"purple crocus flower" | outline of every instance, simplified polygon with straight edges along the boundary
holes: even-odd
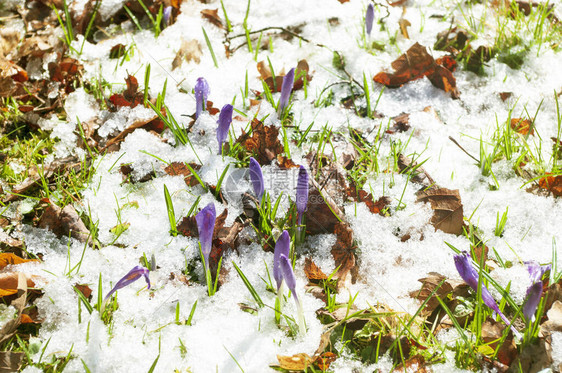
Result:
[[[298,215],[298,225],[301,225],[302,221],[302,217],[307,208],[308,198],[308,174],[305,168],[301,165],[299,169],[296,191],[296,204]]]
[[[208,84],[206,80],[202,77],[198,78],[194,88],[194,90],[196,101],[196,118],[200,118],[199,117],[202,111],[206,110],[207,97],[210,93],[210,89]]]
[[[296,281],[292,266],[287,256],[281,253],[279,260],[283,278],[285,282],[289,288],[295,300],[296,308],[297,306],[298,323],[299,329],[302,335],[306,332],[306,326],[305,326],[303,310],[302,305],[299,300],[296,291]]]
[[[551,265],[540,266],[537,262],[533,261],[525,262],[531,280],[531,284],[528,288],[526,294],[526,300],[523,306],[522,311],[526,319],[529,320],[534,321],[535,317],[535,313],[539,303],[542,296],[542,292],[543,286],[542,278],[545,272],[551,269]]]
[[[219,115],[217,133],[217,139],[219,146],[219,156],[222,152],[222,145],[226,140],[228,136],[229,127],[232,121],[233,109],[233,105],[227,104],[223,106]]]
[[[172,12],[172,6],[168,6],[164,8],[163,13],[163,22],[165,26],[166,27],[170,25]]]
[[[464,251],[459,254],[454,256],[455,266],[461,277],[476,293],[478,290],[479,274],[472,265],[471,260],[472,259],[469,253]],[[496,302],[486,286],[482,282],[481,287],[481,295],[483,303],[497,313],[506,324],[510,326],[514,334],[521,340],[521,334],[512,326],[510,320],[500,311]]]
[[[252,183],[255,195],[261,201],[264,191],[264,182],[263,175],[261,167],[257,161],[252,157],[250,157],[249,165],[250,179]]]
[[[197,224],[199,235],[199,239],[201,246],[201,250],[203,254],[205,261],[205,265],[208,269],[209,265],[209,257],[212,247],[213,235],[216,217],[216,213],[215,208],[213,203],[211,202],[197,214],[195,218]]]
[[[120,279],[106,296],[104,299],[106,300],[109,299],[114,292],[136,281],[142,276],[144,276],[148,286],[148,289],[150,289],[149,271],[147,268],[140,266],[135,266],[132,270],[128,272],[125,276]]]
[[[374,7],[372,3],[370,3],[367,8],[365,19],[365,25],[367,34],[370,35],[373,26],[374,16]]]
[[[295,70],[293,67],[283,78],[283,80],[280,99],[278,107],[278,116],[281,116],[285,109],[288,105],[291,92],[293,88],[295,72]]]
[[[277,286],[277,290],[279,291],[284,277],[282,271],[280,258],[283,256],[288,257],[290,252],[290,239],[289,234],[285,229],[279,237],[276,243],[274,253],[273,276],[276,282]]]

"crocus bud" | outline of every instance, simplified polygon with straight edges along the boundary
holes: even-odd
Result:
[[[211,202],[197,214],[195,218],[197,224],[199,235],[199,239],[201,246],[201,250],[203,254],[205,260],[205,264],[208,269],[209,263],[209,257],[212,247],[212,242],[215,223],[216,217],[216,213],[215,208],[213,203]]]
[[[293,88],[294,80],[295,69],[293,67],[283,78],[283,80],[280,99],[278,107],[278,115],[281,116],[285,109],[288,105],[291,92]]]
[[[298,215],[298,224],[301,225],[302,221],[302,216],[306,210],[308,201],[308,174],[305,168],[301,165],[299,169],[296,190],[296,204]]]
[[[369,3],[366,13],[365,18],[365,25],[367,34],[370,35],[370,34],[372,30],[374,18],[374,7],[372,3]]]
[[[283,279],[283,273],[281,267],[280,257],[283,255],[288,258],[290,251],[290,237],[288,232],[285,229],[279,237],[276,243],[274,252],[273,275],[277,285],[277,290],[279,290],[281,286]]]
[[[291,292],[294,298],[297,309],[297,314],[299,330],[302,335],[306,332],[306,328],[304,320],[304,315],[302,305],[299,300],[296,291],[296,281],[294,273],[292,266],[288,257],[282,254],[280,257],[280,264],[284,280]]]
[[[226,140],[228,136],[229,127],[232,121],[233,109],[233,105],[227,104],[223,106],[219,115],[217,133],[217,141],[219,145],[219,156],[222,152],[222,145]]]
[[[150,289],[149,270],[141,266],[135,266],[132,270],[128,272],[125,276],[120,279],[106,296],[104,299],[106,300],[109,299],[114,292],[136,281],[142,276],[144,276],[148,286],[148,289]]]
[[[254,192],[257,198],[261,201],[264,191],[264,182],[263,175],[261,167],[257,161],[252,157],[250,157],[249,166],[250,179],[252,183]]]
[[[455,266],[462,279],[476,292],[478,292],[479,275],[471,263],[471,257],[469,253],[465,251],[454,256]],[[483,303],[499,315],[506,324],[510,326],[514,334],[521,340],[521,334],[512,326],[510,321],[499,309],[498,305],[489,291],[482,282],[481,287],[481,295]]]
[[[526,294],[526,300],[524,305],[522,311],[526,319],[534,321],[535,317],[535,312],[542,296],[542,291],[543,285],[542,278],[545,272],[551,269],[551,265],[546,265],[542,266],[534,261],[530,261],[525,263],[528,271],[531,282],[531,284],[528,288]]]
[[[198,78],[194,88],[194,90],[196,101],[196,118],[198,118],[202,111],[206,110],[207,97],[210,93],[210,89],[208,84],[206,80],[202,77]]]
[[[163,22],[165,26],[166,27],[170,25],[172,12],[172,6],[168,6],[164,8],[163,13]]]

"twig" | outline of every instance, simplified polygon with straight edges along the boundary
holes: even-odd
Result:
[[[473,156],[464,149],[453,137],[449,136],[449,139],[456,145],[466,154],[474,160],[479,163],[480,161]]]

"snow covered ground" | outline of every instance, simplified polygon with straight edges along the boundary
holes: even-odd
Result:
[[[428,47],[434,59],[447,53],[432,49],[438,33],[448,29],[452,19],[470,29],[476,21],[486,31],[479,34],[474,45],[494,43],[498,28],[493,11],[485,3],[462,6],[450,1],[408,1],[405,7],[375,6],[375,25],[369,39],[386,45],[383,51],[366,52],[361,43],[367,0],[342,3],[335,0],[280,1],[252,0],[247,23],[252,31],[271,26],[299,26],[298,34],[310,42],[271,36],[272,49],[249,52],[244,45],[227,58],[223,44],[225,32],[201,17],[201,9],[218,9],[222,19],[221,2],[184,1],[175,23],[164,29],[157,39],[151,30],[137,31],[133,25],[96,44],[85,42],[80,60],[84,65],[84,79],[110,82],[117,93],[128,74],[136,75],[142,88],[145,65],[151,64],[149,95],[156,98],[167,79],[165,103],[176,118],[185,126],[196,107],[192,90],[198,77],[204,77],[210,85],[210,99],[218,109],[229,102],[250,118],[257,112],[267,125],[281,126],[274,109],[267,101],[248,109],[241,95],[247,75],[249,88],[263,91],[256,63],[269,58],[276,72],[289,71],[302,58],[308,62],[312,77],[306,89],[293,92],[293,125],[305,130],[312,122],[311,135],[327,124],[333,131],[361,130],[368,141],[374,141],[379,127],[386,128],[391,117],[409,112],[409,130],[383,136],[379,152],[382,171],[392,165],[391,150],[395,143],[406,144],[405,155],[419,154],[426,172],[441,186],[460,191],[465,219],[479,228],[492,257],[498,256],[514,264],[508,269],[498,268],[490,274],[503,286],[510,284],[513,298],[522,304],[529,281],[524,261],[552,262],[553,251],[562,240],[562,205],[561,198],[525,191],[530,185],[513,171],[514,160],[498,160],[492,167],[495,177],[483,175],[474,161],[449,139],[450,135],[478,159],[482,138],[489,153],[494,147],[493,133],[510,118],[534,117],[536,134],[527,138],[532,153],[542,156],[546,166],[552,154],[551,137],[557,137],[560,120],[555,98],[562,88],[562,57],[549,45],[536,46],[532,32],[522,32],[519,37],[531,47],[518,71],[493,58],[486,64],[484,77],[459,68],[454,74],[461,99],[456,100],[424,78],[391,90],[371,81],[379,71],[390,71],[390,64],[416,42]],[[222,260],[228,271],[224,285],[210,298],[203,283],[184,283],[169,275],[186,269],[186,263],[197,263],[196,272],[202,274],[197,238],[171,236],[163,185],[170,191],[177,219],[186,215],[198,196],[200,208],[214,201],[218,214],[228,206],[227,226],[244,210],[239,198],[222,205],[200,186],[186,187],[183,176],[168,176],[164,170],[167,162],[197,162],[202,180],[214,185],[229,163],[227,176],[235,171],[233,158],[217,156],[216,116],[205,113],[195,122],[191,146],[175,146],[173,136],[166,130],[162,139],[140,128],[126,137],[119,150],[94,159],[95,176],[75,207],[98,223],[98,238],[103,247],[96,251],[73,239],[58,239],[49,231],[29,227],[23,232],[28,251],[43,254],[42,264],[24,264],[26,272],[37,275],[45,294],[36,303],[43,321],[37,343],[48,343],[44,355],[66,356],[71,349],[74,356],[64,371],[84,371],[84,364],[93,372],[147,372],[158,356],[155,372],[189,371],[198,372],[263,372],[277,362],[276,355],[314,354],[324,328],[314,313],[325,304],[304,290],[308,281],[303,270],[305,254],[329,274],[335,269],[330,250],[336,239],[334,234],[311,236],[296,250],[297,293],[304,307],[308,333],[291,338],[274,323],[274,297],[262,280],[272,268],[273,256],[254,243],[245,244]],[[357,295],[354,305],[361,309],[380,303],[396,311],[414,314],[420,303],[408,294],[420,288],[418,280],[433,271],[460,281],[448,243],[463,251],[470,248],[468,238],[438,231],[429,222],[433,212],[428,204],[416,203],[415,192],[421,188],[404,174],[381,172],[369,175],[364,187],[375,198],[390,196],[390,217],[370,213],[365,203],[347,203],[344,213],[354,232],[358,245],[358,281],[348,285],[336,296],[339,303]],[[69,96],[65,104],[68,121],[50,123],[58,140],[56,157],[87,154],[76,146],[76,118],[83,122],[95,119],[103,136],[123,130],[137,120],[152,117],[153,109],[124,107],[115,113],[100,109],[93,96],[81,88]],[[110,325],[103,324],[97,311],[90,314],[80,308],[72,284],[89,284],[96,300],[100,275],[104,294],[144,256],[155,256],[158,269],[150,272],[151,290],[142,280],[118,291],[118,305]],[[347,85],[333,85],[334,104],[326,107],[314,105],[325,87],[340,80],[341,72],[332,67],[333,50],[345,56],[347,73],[361,83],[365,74],[370,85],[370,101],[382,118],[360,117],[339,102],[350,93]],[[391,370],[392,362],[384,357],[378,364],[367,367],[344,354],[330,368],[336,372]],[[171,66],[183,40],[196,40],[203,47],[200,63],[184,61],[176,70]],[[223,1],[233,29],[229,36],[245,33],[242,26],[248,3],[237,0]],[[236,262],[268,306],[253,314],[241,310],[240,303],[255,304],[232,264]],[[154,172],[157,177],[145,183],[124,183],[119,165],[130,164],[135,178]],[[315,145],[289,143],[292,161],[307,166],[305,156]],[[134,46],[128,60],[109,59],[110,48],[119,43]],[[494,235],[497,220],[508,209],[508,218],[502,237]],[[454,355],[444,364],[432,366],[437,371],[454,372]],[[248,123],[235,117],[230,130],[238,136]],[[130,226],[116,241],[112,228],[126,221]],[[217,59],[216,68],[202,32],[204,26]],[[400,31],[400,18],[409,20],[409,40]],[[279,166],[264,166],[264,179],[273,178]],[[193,303],[197,303],[190,326],[175,321],[179,309],[179,320],[188,320]],[[109,12],[123,1],[104,2],[102,11]],[[291,205],[284,199],[277,216],[285,215]],[[284,193],[294,198],[293,183],[287,183]],[[284,310],[294,316],[296,310],[291,299]],[[242,36],[231,40],[231,48],[246,41]],[[82,260],[80,269],[68,275],[69,269]],[[376,22],[387,14],[384,31]],[[500,96],[501,91],[513,93],[505,102]],[[408,231],[412,237],[403,243],[400,237]],[[254,237],[249,226],[240,234]],[[82,44],[81,35],[73,44],[78,50]],[[556,266],[562,267],[560,254]]]

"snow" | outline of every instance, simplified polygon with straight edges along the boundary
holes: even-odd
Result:
[[[98,238],[103,247],[96,251],[72,239],[57,239],[52,233],[28,227],[24,233],[28,251],[43,254],[43,264],[29,267],[46,293],[36,303],[44,321],[39,335],[47,356],[64,356],[71,348],[75,357],[64,371],[83,371],[82,359],[92,372],[147,371],[159,355],[156,371],[233,372],[240,366],[247,372],[260,372],[276,361],[276,355],[313,354],[318,346],[323,329],[314,312],[324,304],[305,292],[304,255],[310,255],[326,274],[336,269],[329,251],[336,238],[331,234],[308,237],[300,248],[295,270],[299,297],[303,302],[308,330],[306,335],[290,338],[274,323],[274,312],[266,306],[254,315],[241,310],[239,303],[255,304],[230,262],[236,262],[268,306],[274,304],[274,296],[265,288],[266,266],[271,270],[273,256],[254,244],[244,244],[222,261],[229,272],[226,282],[212,298],[204,286],[197,283],[184,284],[170,278],[170,273],[179,273],[198,256],[196,239],[171,235],[163,189],[168,187],[177,218],[185,216],[199,196],[199,207],[214,201],[219,215],[225,207],[199,186],[187,188],[182,176],[168,176],[164,171],[167,162],[196,162],[203,165],[198,173],[206,183],[215,184],[228,165],[225,187],[229,212],[227,226],[242,212],[241,194],[252,189],[248,181],[242,182],[233,158],[217,156],[216,117],[205,113],[195,122],[190,146],[174,146],[173,136],[164,132],[164,139],[140,128],[127,136],[119,150],[94,160],[96,171],[76,208],[97,224]],[[334,131],[359,128],[371,142],[377,134],[375,127],[387,125],[391,117],[408,111],[410,130],[392,135],[392,141],[407,145],[406,154],[421,154],[425,170],[442,186],[460,191],[465,215],[503,260],[513,262],[513,267],[497,269],[491,274],[503,287],[510,283],[512,296],[521,305],[529,281],[522,261],[535,260],[546,264],[552,260],[553,242],[561,242],[562,199],[525,192],[525,179],[515,175],[509,162],[497,162],[493,167],[499,190],[491,191],[492,178],[482,176],[474,162],[447,138],[453,136],[470,153],[478,157],[481,137],[491,152],[493,131],[508,118],[537,113],[536,128],[545,143],[557,132],[556,105],[553,92],[562,86],[562,58],[547,46],[531,48],[521,70],[514,70],[494,59],[489,62],[483,77],[461,70],[454,73],[462,99],[455,100],[423,78],[397,89],[385,89],[376,109],[385,118],[373,120],[359,117],[338,104],[347,92],[340,86],[333,86],[335,106],[315,107],[314,102],[325,87],[339,79],[332,65],[333,49],[346,56],[346,68],[358,81],[389,68],[391,62],[416,41],[431,48],[438,33],[450,25],[430,15],[443,14],[449,5],[426,1],[409,8],[405,16],[410,22],[410,41],[398,35],[396,45],[371,55],[358,45],[366,1],[332,2],[313,0],[298,2],[253,0],[248,23],[255,30],[265,27],[303,24],[301,35],[328,48],[274,38],[274,52],[260,51],[258,61],[270,57],[276,72],[289,70],[299,59],[307,59],[313,76],[307,92],[295,91],[292,110],[302,131],[313,121],[312,134],[327,123]],[[103,80],[122,87],[127,73],[135,73],[143,90],[144,65],[151,63],[149,94],[156,98],[167,79],[166,103],[177,121],[186,126],[196,104],[191,92],[197,78],[203,75],[211,87],[210,99],[216,108],[235,100],[235,107],[253,117],[257,109],[244,110],[240,93],[247,71],[249,87],[262,90],[255,61],[244,45],[228,60],[220,43],[223,33],[200,17],[200,10],[220,7],[218,0],[207,4],[185,0],[176,23],[155,39],[151,31],[124,32],[95,44],[85,43],[81,61],[85,64],[84,78]],[[345,214],[358,240],[359,280],[337,296],[340,303],[358,293],[355,305],[361,309],[380,302],[399,312],[415,313],[420,304],[407,294],[420,288],[418,279],[433,271],[460,280],[453,263],[453,252],[444,242],[464,251],[469,248],[469,240],[435,230],[428,222],[432,214],[430,205],[416,203],[415,193],[421,186],[408,181],[405,175],[383,172],[369,176],[365,187],[375,197],[390,196],[393,213],[389,218],[371,214],[364,203],[345,205]],[[91,94],[80,88],[68,96],[64,105],[68,121],[60,121],[54,116],[38,124],[58,139],[55,158],[86,154],[75,145],[79,137],[77,122],[99,121],[98,135],[108,139],[137,121],[153,117],[151,109],[123,107],[113,114],[101,109]],[[144,256],[155,255],[159,269],[151,272],[152,290],[147,290],[142,280],[118,291],[118,307],[109,326],[102,323],[99,313],[80,309],[72,284],[89,284],[96,300],[100,275],[103,295]],[[182,67],[172,71],[172,62],[183,38],[199,40],[203,50],[200,64],[184,61]],[[389,357],[382,357],[378,364],[366,367],[344,355],[331,366],[337,373],[380,369],[387,372],[393,366]],[[388,7],[387,31],[375,27],[370,40],[388,40],[388,33],[395,33],[403,9]],[[247,2],[228,0],[224,3],[236,34],[240,33]],[[128,61],[109,60],[109,49],[117,44],[135,45]],[[124,164],[132,166],[134,180],[154,172],[156,177],[144,183],[125,183],[119,169]],[[392,165],[390,139],[386,134],[379,152],[381,171]],[[294,195],[294,185],[265,185],[272,197]],[[271,114],[264,123],[279,126],[274,107],[263,101],[258,118]],[[108,19],[123,1],[103,1],[99,11],[103,19]],[[495,237],[496,217],[508,208],[508,221],[502,237]],[[280,171],[275,165],[262,168],[268,183],[281,172],[288,172],[287,180],[294,180],[295,171]],[[177,304],[185,322],[194,303],[198,302],[191,325],[174,323]],[[541,141],[530,137],[531,149],[548,161],[552,146],[533,147]],[[200,28],[205,26],[220,66],[215,68]],[[291,146],[292,159],[299,164],[309,149]],[[454,372],[454,355],[449,354],[447,364],[435,366],[435,371]],[[474,18],[486,17],[486,7],[476,4],[470,9]],[[129,228],[117,239],[111,228],[129,222]],[[238,135],[248,123],[234,119],[231,130]],[[381,87],[372,83],[370,100],[373,105],[379,97]],[[441,334],[442,340],[453,344],[458,335],[452,330]],[[562,351],[562,336],[553,333],[553,351]],[[290,205],[288,199],[283,199],[277,217],[284,216]],[[296,310],[292,301],[286,303],[286,314],[295,316]],[[512,98],[503,103],[497,93],[512,92]],[[340,25],[331,26],[326,19],[337,16]],[[232,47],[244,42],[244,37],[232,40]],[[412,237],[404,243],[400,239],[406,232]],[[385,15],[387,10],[378,9],[377,19]],[[72,270],[84,254],[80,267]],[[431,51],[436,58],[443,52]],[[554,361],[562,362],[559,352]]]

